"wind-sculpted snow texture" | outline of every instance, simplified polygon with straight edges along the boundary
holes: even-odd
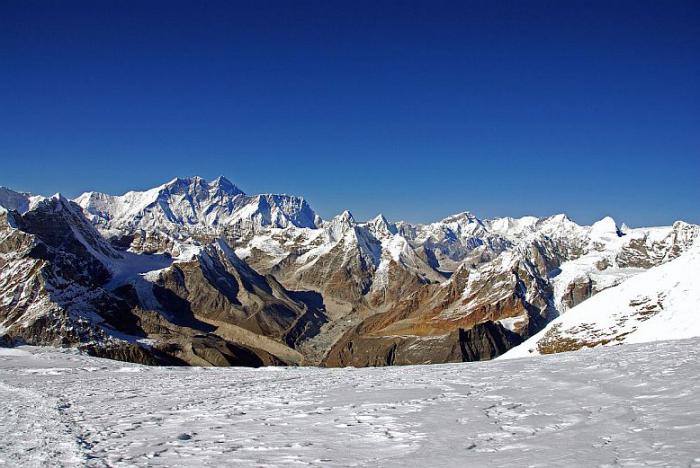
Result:
[[[0,349],[0,465],[13,466],[328,466],[477,466],[492,467],[535,466],[700,466],[700,339],[639,344],[515,360],[396,368],[334,369],[306,368],[221,369],[148,367],[59,352],[45,348]]]
[[[193,177],[177,178],[153,189],[116,196],[89,191],[72,201],[58,195],[48,198],[0,188],[0,337],[8,342],[79,347],[100,356],[144,363],[207,365],[279,365],[372,366],[455,362],[492,359],[542,331],[552,321],[602,291],[619,287],[643,272],[685,256],[700,236],[700,227],[679,221],[667,227],[629,228],[606,217],[590,226],[580,226],[565,216],[482,219],[466,211],[430,224],[391,223],[382,215],[361,223],[348,210],[329,220],[322,220],[302,197],[273,194],[248,195],[222,176],[212,181]],[[700,335],[698,321],[691,321],[684,337]],[[598,301],[597,309],[605,316],[617,313]],[[698,255],[684,260],[697,267]],[[551,350],[570,349],[555,343]],[[688,287],[681,295],[691,294],[695,286]]]

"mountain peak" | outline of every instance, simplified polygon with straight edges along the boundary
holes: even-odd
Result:
[[[396,234],[397,230],[395,226],[388,222],[384,215],[380,213],[379,215],[367,222],[367,224],[372,232],[376,235],[385,235]]]
[[[338,219],[340,221],[350,223],[355,223],[355,220],[352,214],[349,210],[344,210],[341,214],[337,215],[334,219]]]
[[[445,218],[440,222],[447,223],[465,221],[469,223],[475,222],[480,223],[482,222],[472,213],[468,211],[462,211],[464,212],[456,213]]]
[[[572,222],[570,218],[564,213],[560,213],[543,219],[559,223]]]
[[[388,222],[385,216],[381,213],[380,213],[371,220],[370,219],[370,223],[384,223],[388,224]]]
[[[356,223],[350,211],[346,210],[340,214],[335,216],[327,223],[324,226],[331,238],[336,240],[341,238],[345,233],[351,229],[353,229]]]
[[[222,174],[209,183],[209,188],[213,190],[219,190],[230,195],[242,194],[242,195],[246,194],[243,191],[224,176]]]
[[[606,216],[598,221],[594,223],[591,227],[591,238],[614,237],[619,237],[621,234],[614,219],[610,216]]]
[[[233,196],[241,194],[244,195],[244,192],[223,176],[220,176],[210,182],[199,176],[192,176],[190,177],[176,177],[168,182],[157,188],[160,190],[166,190],[170,192],[179,193],[187,192],[194,193],[215,192]]]
[[[172,191],[181,190],[185,188],[190,186],[192,182],[192,178],[175,177],[167,182],[159,186],[154,189],[147,190],[146,192],[151,192],[156,191],[160,192],[165,191]]]

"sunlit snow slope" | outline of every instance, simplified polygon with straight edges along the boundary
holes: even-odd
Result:
[[[502,359],[507,358],[574,350],[582,347],[609,346],[625,343],[635,343],[662,340],[679,339],[700,336],[700,242],[696,242],[693,247],[678,258],[634,276],[617,286],[603,291],[575,307],[553,321],[542,331],[504,355]]]
[[[700,340],[677,341],[606,348],[517,360],[393,368],[336,369],[304,368],[186,368],[146,367],[52,351],[0,348],[0,465],[13,466],[348,466],[698,466],[700,462]]]

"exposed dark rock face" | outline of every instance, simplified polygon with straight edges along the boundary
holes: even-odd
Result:
[[[463,361],[473,361],[490,360],[504,353],[515,346],[519,345],[523,340],[521,336],[504,328],[502,325],[492,322],[485,322],[474,327],[468,330],[459,329],[459,338]]]
[[[36,243],[28,254],[32,258],[45,261],[51,264],[51,269],[45,272],[51,274],[55,283],[62,279],[81,286],[94,287],[105,283],[110,277],[109,271],[95,255],[100,255],[106,258],[115,259],[120,257],[90,224],[84,218],[78,205],[61,198],[42,201],[37,208],[22,215],[16,214],[15,220],[20,231],[34,236]]]
[[[594,281],[589,277],[584,278],[580,278],[569,284],[562,298],[563,304],[568,308],[572,308],[590,297],[596,292],[594,288]]]
[[[460,329],[440,336],[397,336],[393,337],[371,336],[346,337],[334,346],[324,361],[324,365],[332,367],[353,366],[357,367],[372,366],[403,365],[476,361],[493,359],[522,342],[522,338],[517,334],[509,331],[499,324],[492,322],[485,322],[468,330]]]
[[[617,263],[621,266],[631,268],[649,268],[655,265],[657,261],[652,255],[645,239],[634,239],[629,244],[616,258]]]
[[[453,332],[445,335],[431,337],[397,336],[392,337],[376,336],[355,336],[349,335],[341,339],[330,351],[324,360],[323,365],[330,367],[337,367],[352,366],[356,367],[421,364],[435,363],[458,362],[462,360],[458,332]]]
[[[160,274],[153,292],[165,310],[178,310],[177,317],[190,326],[200,320],[222,322],[235,325],[254,333],[277,339],[290,345],[294,345],[315,335],[325,320],[323,301],[320,295],[310,292],[293,292],[285,289],[272,277],[259,275],[222,243],[206,248],[194,261],[177,263]],[[203,327],[200,322],[196,327]]]

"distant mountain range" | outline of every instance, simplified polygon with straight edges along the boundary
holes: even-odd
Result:
[[[347,211],[327,221],[320,218],[303,198],[286,195],[247,195],[223,176],[210,182],[196,177],[173,180],[150,190],[115,196],[90,191],[71,201],[59,195],[44,197],[0,188],[0,338],[7,343],[74,346],[95,355],[153,364],[230,365],[316,364],[330,366],[365,366],[449,362],[490,359],[518,346],[509,355],[553,352],[595,345],[677,337],[676,326],[685,322],[683,336],[700,334],[698,288],[699,226],[679,221],[667,227],[639,228],[620,227],[609,217],[582,227],[565,216],[481,219],[466,211],[430,224],[392,223],[382,216],[360,223]]]

